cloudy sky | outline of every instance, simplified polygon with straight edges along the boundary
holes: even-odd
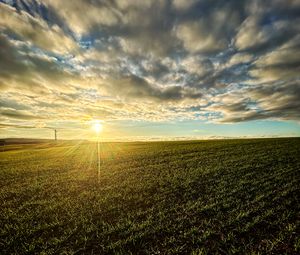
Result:
[[[39,137],[48,138],[53,136],[51,128],[58,128],[60,138],[89,138],[93,136],[91,125],[96,120],[101,120],[104,126],[103,137],[107,139],[164,139],[198,137],[281,136],[300,136],[300,0],[238,0],[155,0],[151,1],[129,0],[74,0],[70,1],[56,0],[0,0],[0,127],[1,137]]]

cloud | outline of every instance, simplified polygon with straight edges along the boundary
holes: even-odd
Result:
[[[50,89],[58,89],[61,91],[73,91],[72,81],[76,80],[80,81],[79,75],[75,71],[70,69],[66,66],[61,64],[57,59],[42,52],[36,50],[26,43],[14,40],[5,35],[0,35],[0,46],[1,44],[0,55],[1,59],[0,64],[0,89],[11,91],[15,90],[22,91],[30,94],[43,94],[48,93]]]
[[[76,50],[77,46],[73,39],[65,34],[57,25],[49,26],[46,21],[38,17],[34,17],[22,10],[18,11],[14,8],[0,2],[0,28],[8,33],[13,33],[19,36],[30,43],[39,47],[45,50],[52,51],[59,54],[66,54],[75,50]]]
[[[34,126],[25,126],[14,124],[6,124],[0,123],[0,129],[15,128],[22,128],[26,129],[37,128]]]
[[[296,34],[299,30],[296,24],[300,21],[297,19],[292,23],[287,20],[278,20],[273,22],[269,22],[263,25],[263,17],[255,16],[249,16],[242,24],[236,37],[236,41],[235,45],[239,50],[256,51],[265,50],[269,50],[276,46],[280,45]]]
[[[253,55],[245,53],[238,53],[234,55],[229,59],[229,61],[227,63],[228,66],[232,66],[235,65],[248,63],[252,61],[254,57],[253,56]]]
[[[274,83],[270,83],[258,89],[250,89],[249,94],[255,100],[267,117],[290,120],[300,120],[300,80],[298,79],[287,82],[275,85]]]
[[[64,21],[76,35],[80,36],[84,35],[91,30],[93,26],[97,25],[110,26],[116,24],[120,21],[120,14],[115,8],[112,3],[101,1],[90,1],[78,0],[70,1],[50,0],[46,0],[45,3],[49,7],[53,8],[57,13]],[[87,15],[83,15],[84,12]]]
[[[108,92],[117,96],[122,97],[137,99],[148,99],[158,101],[176,101],[181,100],[187,98],[201,98],[202,94],[194,90],[188,88],[184,88],[179,86],[174,86],[166,87],[162,88],[151,84],[146,80],[140,77],[133,75],[129,75],[116,80],[112,80],[108,81],[109,85],[107,87]]]
[[[1,99],[0,97],[0,103],[1,107],[8,108],[12,108],[18,110],[28,110],[31,108],[28,105],[24,104],[21,103],[9,98],[3,98]]]
[[[270,51],[291,39],[299,33],[299,26],[296,25],[299,23],[299,16],[300,6],[298,1],[290,0],[285,1],[281,0],[277,0],[269,3],[262,1],[247,1],[245,6],[246,12],[249,14],[238,29],[238,32],[235,38],[235,46],[240,50],[253,52]]]
[[[38,116],[34,115],[27,111],[23,110],[17,110],[6,108],[2,108],[0,112],[0,116],[9,118],[25,120],[31,120],[40,119],[44,118],[42,116]]]
[[[244,89],[243,93],[235,94],[227,94],[222,96],[220,101],[210,105],[208,109],[219,112],[223,115],[216,122],[230,123],[254,120],[268,119],[287,120],[300,120],[300,80],[295,80],[289,82],[277,84],[271,83],[273,82],[263,84],[259,86],[251,87]]]
[[[184,46],[188,51],[193,52],[209,53],[219,51],[226,48],[228,42],[227,42],[226,38],[218,38],[217,35],[211,33],[207,28],[206,24],[202,21],[195,21],[191,22],[187,22],[179,25],[176,31],[176,34],[179,39],[182,40]]]
[[[185,11],[192,7],[193,5],[197,3],[197,1],[195,0],[173,0],[173,3],[172,3],[175,9],[176,8],[177,10],[184,11]]]
[[[56,0],[46,1],[48,6],[54,9],[78,38],[83,38],[86,36],[91,36],[94,38],[103,39],[108,37],[113,38],[118,38],[123,51],[133,54],[144,54],[148,52],[151,54],[165,54],[169,52],[169,48],[173,47],[170,39],[172,26],[172,22],[165,22],[168,17],[168,6],[167,1],[125,1],[121,0],[108,2],[100,1],[89,1],[77,0],[70,2]],[[82,13],[89,13],[89,15],[82,16]]]
[[[181,64],[183,67],[187,72],[196,74],[202,77],[208,74],[209,73],[213,72],[214,67],[213,66],[212,62],[208,59],[206,59],[200,56],[194,55],[183,59],[182,60]]]
[[[265,81],[269,81],[281,79],[290,79],[294,78],[299,77],[300,69],[300,37],[298,36],[284,44],[273,51],[259,57],[254,63],[255,65],[251,71],[250,71],[252,75],[257,77]]]
[[[199,11],[202,15],[194,19],[188,19],[178,24],[176,30],[176,34],[178,38],[182,41],[184,46],[189,52],[208,53],[216,53],[221,51],[229,47],[231,37],[234,33],[234,31],[241,21],[242,13],[233,8],[234,4],[233,2],[220,2],[221,4],[216,8],[212,8],[212,6],[202,6],[200,3]]]

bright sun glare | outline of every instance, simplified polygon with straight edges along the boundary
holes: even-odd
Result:
[[[93,126],[94,130],[98,133],[102,131],[102,124],[98,121],[96,122],[95,122]]]

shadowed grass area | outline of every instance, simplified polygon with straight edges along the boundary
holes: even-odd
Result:
[[[6,151],[0,153],[0,225],[0,246],[1,254],[85,254],[256,254],[298,254],[300,250],[299,230],[300,138],[264,139],[237,140],[131,143],[101,143],[101,178],[99,183],[97,177],[97,148],[95,143],[84,143],[72,144],[64,143],[9,146]]]

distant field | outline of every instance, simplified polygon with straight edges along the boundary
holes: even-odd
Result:
[[[5,152],[0,152],[0,254],[300,254],[299,228],[300,224],[300,138],[281,139],[226,140],[212,141],[130,143],[109,143],[101,144],[101,170],[100,183],[97,178],[97,148],[95,143],[70,144],[66,143],[50,144],[8,145]]]

